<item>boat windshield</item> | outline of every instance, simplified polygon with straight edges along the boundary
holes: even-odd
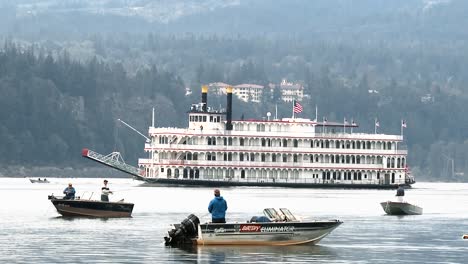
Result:
[[[267,208],[263,211],[266,217],[267,216],[272,221],[283,221],[287,218],[286,217],[282,212],[278,212],[276,209],[272,208]]]
[[[285,217],[286,221],[298,221],[296,217],[291,213],[289,209],[285,208],[280,208],[279,210],[282,212]]]

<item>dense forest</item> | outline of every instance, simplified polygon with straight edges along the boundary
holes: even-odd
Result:
[[[468,124],[466,116],[468,112],[468,38],[462,28],[467,18],[458,11],[468,6],[462,1],[443,1],[435,8],[426,1],[409,1],[364,1],[356,6],[344,1],[334,3],[294,1],[288,6],[283,0],[273,7],[264,1],[238,1],[226,1],[226,6],[181,17],[171,22],[158,23],[140,18],[96,15],[82,12],[69,17],[37,15],[32,23],[31,17],[7,16],[0,24],[3,45],[0,50],[0,165],[25,164],[39,166],[94,166],[80,158],[80,148],[88,147],[101,153],[120,151],[129,163],[136,164],[137,158],[143,156],[144,139],[115,120],[120,118],[144,133],[151,121],[151,109],[155,106],[157,126],[186,126],[185,114],[191,104],[199,101],[199,86],[212,82],[267,84],[277,83],[283,78],[304,84],[306,95],[302,117],[314,118],[316,104],[319,110],[319,117],[340,122],[344,118],[356,120],[360,132],[373,132],[375,117],[380,120],[379,132],[400,134],[400,120],[405,119],[408,126],[404,131],[412,171],[419,179],[468,181]],[[289,117],[290,105],[281,102],[276,94],[267,92],[261,104],[234,102],[234,118],[262,118],[278,104],[280,116]],[[112,24],[96,22],[96,27],[71,29],[70,23],[53,23],[57,18],[89,22],[88,18],[119,22],[114,33],[103,27]],[[225,99],[210,95],[209,101],[213,106],[225,105]],[[285,20],[280,10],[296,11],[294,19]],[[242,16],[220,19],[231,11]],[[0,7],[0,13],[11,11],[12,5]],[[252,22],[252,10],[262,10]],[[193,94],[185,96],[185,87],[192,88]],[[196,20],[202,13],[206,19]]]

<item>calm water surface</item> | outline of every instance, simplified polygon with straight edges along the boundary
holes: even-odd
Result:
[[[180,223],[189,213],[194,213],[204,222],[208,220],[207,207],[212,195],[212,188],[149,187],[130,179],[110,179],[110,188],[115,191],[110,200],[124,199],[135,204],[132,218],[117,219],[61,218],[47,198],[47,194],[60,194],[69,182],[73,183],[79,196],[99,198],[102,179],[63,179],[49,178],[50,184],[33,184],[24,178],[0,178],[0,263],[308,263],[468,263],[468,240],[461,240],[462,235],[468,232],[468,184],[436,183],[417,183],[414,188],[406,191],[406,199],[424,208],[424,215],[399,217],[385,215],[379,203],[394,198],[395,190],[339,190],[317,189],[252,188],[226,188],[221,191],[229,206],[227,218],[231,221],[244,221],[255,215],[259,215],[265,207],[287,207],[294,213],[306,219],[339,219],[345,222],[316,246],[268,247],[200,247],[185,249],[164,247],[163,239],[170,223]]]

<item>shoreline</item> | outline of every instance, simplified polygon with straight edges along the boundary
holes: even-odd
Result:
[[[12,165],[10,166],[0,166],[0,177],[17,178],[99,178],[103,177],[108,178],[132,178],[132,176],[128,174],[109,168],[103,167],[82,167],[78,168],[70,167],[39,166],[26,166]]]

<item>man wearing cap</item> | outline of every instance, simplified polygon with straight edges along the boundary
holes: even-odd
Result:
[[[69,186],[64,189],[63,194],[64,194],[66,195],[62,198],[65,199],[71,199],[71,200],[75,199],[75,192],[76,192],[73,186],[72,187],[72,183],[70,183],[67,185]]]
[[[108,202],[109,200],[109,194],[113,194],[112,190],[111,192],[108,186],[107,188],[108,181],[106,180],[104,180],[104,186],[100,189],[102,190],[101,195],[101,201],[105,201]]]
[[[209,204],[208,210],[212,215],[212,223],[226,223],[225,218],[225,213],[227,209],[227,203],[220,194],[220,190],[215,188],[214,193],[215,198],[211,200]]]

